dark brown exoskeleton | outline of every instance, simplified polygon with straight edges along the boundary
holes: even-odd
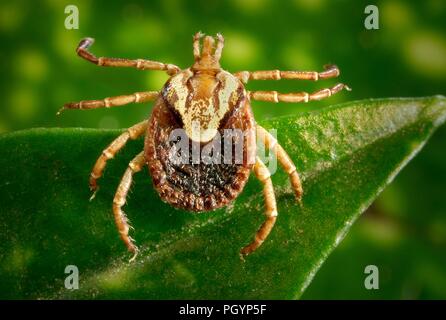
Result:
[[[342,84],[310,94],[305,92],[281,94],[275,91],[246,91],[244,86],[249,80],[292,79],[316,80],[337,77],[340,71],[333,65],[327,66],[323,72],[301,71],[243,71],[232,74],[221,69],[219,62],[224,44],[224,38],[218,34],[216,38],[206,36],[200,49],[201,32],[194,35],[193,50],[195,61],[192,67],[181,70],[175,65],[140,59],[134,60],[98,57],[88,51],[94,40],[90,38],[83,39],[77,49],[78,56],[100,66],[131,67],[143,70],[164,70],[171,76],[160,92],[138,92],[134,94],[66,104],[62,109],[90,109],[156,101],[150,118],[129,128],[109,145],[97,160],[90,177],[90,187],[94,196],[98,189],[97,180],[101,177],[106,164],[130,139],[135,139],[145,134],[144,150],[131,161],[117,189],[113,203],[113,209],[116,225],[122,239],[135,258],[138,250],[129,234],[128,220],[122,209],[132,182],[133,174],[148,166],[154,185],[162,200],[177,208],[198,212],[214,210],[230,203],[241,193],[252,169],[263,185],[266,220],[257,232],[253,241],[241,250],[241,255],[247,255],[257,249],[265,240],[274,226],[277,215],[276,202],[270,173],[265,165],[256,155],[256,137],[264,143],[265,147],[272,150],[282,167],[288,174],[297,199],[301,198],[303,190],[296,168],[287,154],[274,138],[263,128],[255,123],[250,104],[251,99],[274,102],[305,102],[322,99],[348,87]],[[229,136],[232,153],[228,159],[225,154],[216,152],[226,141],[228,131],[238,133]],[[209,147],[214,161],[205,161],[201,154]],[[236,146],[241,143],[241,155],[236,162]],[[194,157],[194,150],[198,152],[199,158]],[[178,148],[181,141],[186,148]]]

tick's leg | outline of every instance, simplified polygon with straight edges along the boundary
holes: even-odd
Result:
[[[94,192],[91,198],[92,201],[98,189],[97,181],[102,175],[105,167],[108,160],[113,158],[117,152],[122,149],[129,139],[133,140],[137,138],[143,134],[146,130],[148,125],[148,119],[129,128],[117,138],[103,151],[101,155],[97,160],[94,166],[90,175],[90,189]]]
[[[159,92],[153,91],[148,91],[144,92],[137,92],[130,95],[124,95],[112,97],[108,97],[104,99],[100,100],[88,100],[77,102],[73,102],[65,104],[58,112],[59,115],[63,110],[68,109],[79,109],[83,110],[88,109],[104,108],[108,108],[116,106],[120,106],[132,103],[143,103],[155,100],[159,96]]]
[[[129,251],[134,253],[134,254],[130,261],[133,261],[136,257],[138,252],[138,248],[134,243],[134,241],[128,234],[130,228],[128,219],[124,212],[123,213],[122,207],[126,202],[126,198],[129,190],[131,186],[134,173],[141,171],[146,161],[144,157],[144,152],[141,152],[130,162],[128,167],[124,174],[118,187],[113,201],[113,211],[116,225],[119,232],[121,238],[127,247]]]
[[[277,70],[255,71],[242,71],[234,73],[235,76],[239,78],[242,82],[246,83],[250,80],[275,80],[288,79],[307,80],[311,80],[316,81],[321,79],[325,79],[332,78],[339,76],[340,72],[337,66],[333,65],[324,65],[324,72],[308,71],[283,71]]]
[[[284,149],[283,149],[275,138],[261,126],[257,125],[257,136],[264,144],[266,148],[273,151],[275,155],[283,169],[289,176],[292,187],[298,200],[300,200],[303,193],[303,189],[301,183],[298,173],[294,164]]]
[[[193,42],[193,53],[195,60],[197,60],[199,59],[201,55],[200,44],[200,40],[203,36],[204,35],[200,32],[198,32],[194,35]]]
[[[247,255],[251,253],[257,249],[264,241],[268,236],[272,229],[275,223],[277,215],[278,215],[276,206],[276,202],[272,182],[270,177],[270,173],[264,163],[258,158],[257,158],[253,169],[256,176],[263,184],[263,192],[265,203],[265,212],[266,219],[257,232],[253,241],[248,245],[243,248],[240,253],[241,253],[242,257]]]
[[[169,75],[173,75],[179,72],[180,68],[176,65],[141,59],[130,60],[130,59],[113,58],[103,57],[97,57],[87,50],[94,42],[94,38],[83,38],[80,42],[76,50],[77,54],[81,57],[99,66],[116,67],[131,67],[136,68],[142,70],[159,70],[166,71]]]
[[[224,38],[219,32],[217,35],[217,40],[218,40],[214,55],[215,58],[218,62],[221,58],[222,52],[224,45]]]
[[[352,90],[344,84],[340,83],[330,88],[326,88],[315,92],[310,94],[306,92],[290,93],[279,93],[276,91],[253,91],[249,92],[250,99],[261,101],[265,101],[277,103],[280,102],[292,102],[290,103],[307,102],[317,100],[321,100],[330,96],[340,91],[344,88],[349,91]]]

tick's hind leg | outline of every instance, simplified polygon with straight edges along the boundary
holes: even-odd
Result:
[[[267,149],[272,150],[283,169],[289,176],[292,187],[294,190],[297,199],[300,200],[303,193],[303,189],[301,183],[297,170],[293,162],[290,158],[286,152],[280,145],[276,139],[267,131],[259,125],[257,125],[257,134],[258,138],[262,141]]]
[[[116,225],[119,232],[121,238],[127,247],[130,252],[134,253],[134,254],[130,261],[133,261],[136,257],[138,252],[138,248],[134,243],[134,241],[128,234],[130,228],[128,219],[122,209],[123,205],[126,203],[126,199],[127,195],[132,183],[134,173],[141,171],[146,161],[144,156],[144,152],[141,152],[130,162],[128,167],[124,174],[118,187],[113,201],[113,211]]]
[[[247,255],[251,253],[257,249],[264,241],[268,236],[272,229],[275,223],[277,215],[277,211],[276,202],[272,181],[270,177],[270,173],[264,163],[258,158],[257,158],[253,169],[256,176],[263,184],[263,193],[265,201],[265,213],[266,219],[257,232],[253,241],[248,245],[244,247],[241,251],[242,257]]]
[[[101,155],[97,160],[94,166],[90,175],[90,188],[93,193],[91,199],[93,199],[98,189],[97,181],[102,175],[105,167],[108,160],[113,158],[125,145],[129,139],[133,140],[136,139],[143,134],[146,130],[148,125],[148,121],[146,120],[129,128],[117,138],[103,151]]]

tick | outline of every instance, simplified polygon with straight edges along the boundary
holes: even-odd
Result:
[[[274,102],[307,102],[328,97],[348,87],[342,83],[313,93],[300,92],[292,93],[279,93],[275,91],[247,91],[245,85],[250,80],[278,80],[283,79],[314,80],[333,78],[339,75],[339,69],[333,65],[326,66],[323,72],[307,71],[243,71],[231,73],[222,69],[219,63],[224,45],[224,37],[218,33],[215,38],[198,33],[193,37],[194,64],[183,71],[176,65],[141,59],[134,60],[102,57],[97,57],[88,50],[95,40],[88,38],[81,40],[76,51],[79,56],[99,66],[114,67],[131,67],[142,70],[164,70],[170,77],[160,91],[137,92],[132,94],[65,104],[62,109],[85,109],[106,108],[134,103],[156,102],[149,118],[129,128],[104,149],[92,169],[89,184],[94,196],[98,189],[97,181],[102,175],[108,160],[113,158],[129,141],[145,135],[144,148],[129,164],[120,182],[113,200],[113,214],[119,234],[129,251],[134,254],[132,260],[137,256],[138,249],[129,233],[129,221],[122,210],[134,175],[147,165],[154,186],[161,199],[174,207],[194,212],[210,211],[228,205],[241,193],[252,170],[263,185],[266,218],[251,242],[240,250],[242,256],[252,253],[263,243],[270,233],[278,215],[275,196],[269,170],[256,154],[256,137],[273,152],[283,169],[288,175],[297,200],[301,199],[303,191],[297,170],[291,159],[273,136],[255,122],[251,108],[251,100]],[[244,134],[231,140],[230,149],[237,143],[242,145],[240,161],[236,162],[234,154],[230,157],[232,161],[206,162],[201,158],[193,160],[193,150],[201,152],[210,146],[219,146],[218,141],[229,130],[238,130]],[[179,129],[185,133],[186,145],[196,146],[188,150],[181,164],[173,159],[178,151],[178,145],[170,138]],[[223,159],[223,155],[217,155],[217,160]]]

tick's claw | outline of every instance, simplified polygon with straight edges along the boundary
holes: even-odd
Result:
[[[338,69],[336,68],[338,68],[336,65],[332,64],[327,64],[323,65],[324,70],[328,70],[334,68]]]
[[[253,251],[252,247],[252,243],[244,247],[240,250],[240,257],[242,261],[245,261],[245,257],[255,250],[255,248]]]
[[[194,35],[194,40],[197,40],[203,37],[205,35],[200,31],[198,32]]]
[[[65,110],[65,106],[61,108],[57,111],[56,116],[58,116]]]
[[[132,263],[136,258],[139,252],[139,249],[135,246],[133,250],[132,250],[134,254],[133,255],[131,259],[129,259],[129,263]]]
[[[79,51],[81,49],[85,50],[89,48],[95,42],[94,38],[88,37],[86,37],[81,40],[78,46],[77,51]]]
[[[222,42],[224,42],[224,38],[221,33],[217,33],[217,35],[216,35],[218,40]]]
[[[93,193],[89,199],[89,201],[92,201],[95,197],[99,189],[98,187],[95,188],[90,190],[94,191],[93,192]]]
[[[300,189],[299,191],[295,191],[295,197],[297,202],[300,203],[302,202],[303,191]]]
[[[93,177],[90,177],[89,188],[90,186],[90,191],[94,192],[90,198],[90,202],[91,201],[95,198],[97,191],[98,193],[99,188],[96,182],[96,179],[93,179]]]

